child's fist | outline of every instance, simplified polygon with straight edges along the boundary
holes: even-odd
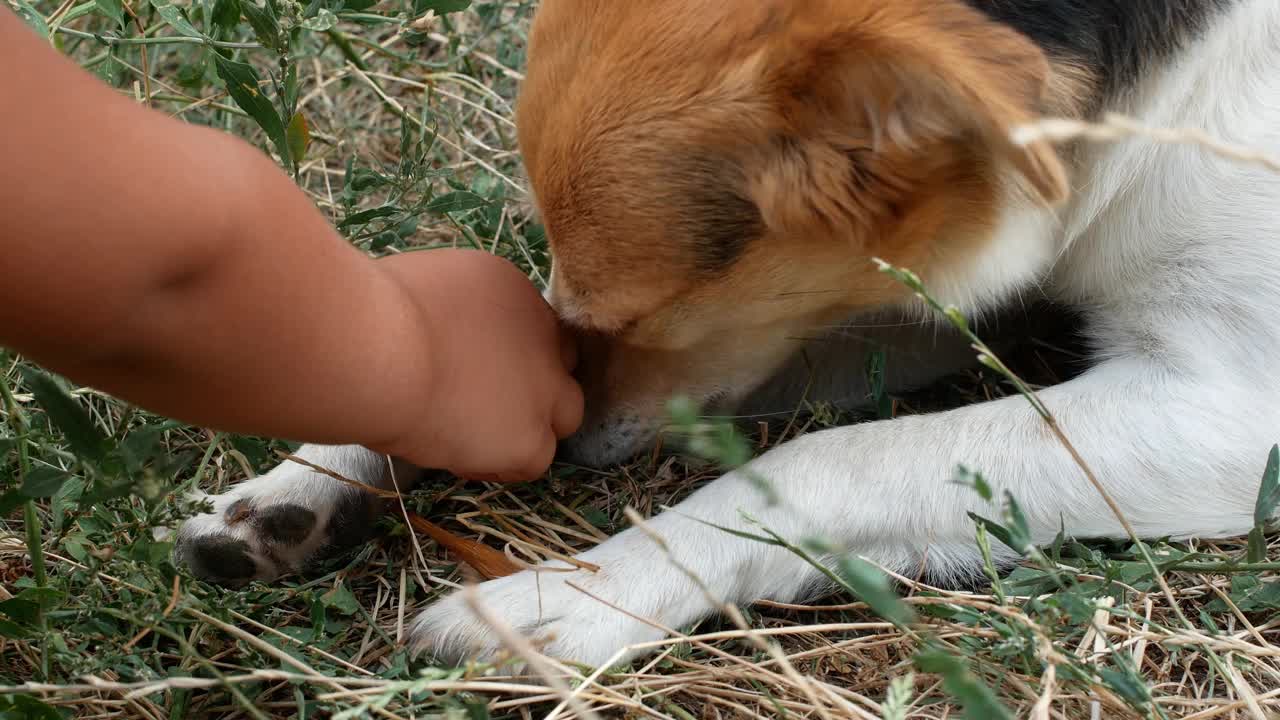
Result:
[[[426,467],[448,470],[464,478],[518,483],[538,478],[551,464],[558,440],[575,432],[582,420],[583,396],[571,375],[576,359],[575,345],[537,289],[519,269],[501,258],[479,251],[433,250],[396,256],[378,261],[401,285],[422,317],[422,337],[405,341],[418,343],[431,359],[433,392],[425,398],[403,398],[417,406],[417,422],[387,447],[374,448]]]

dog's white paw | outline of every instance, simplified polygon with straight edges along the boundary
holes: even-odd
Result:
[[[550,657],[595,667],[611,661],[615,663],[629,659],[639,653],[629,652],[617,657],[617,652],[634,644],[661,639],[665,633],[575,589],[574,584],[625,610],[633,598],[607,596],[608,591],[587,572],[524,571],[518,574],[484,583],[475,588],[474,600],[484,613],[499,620]],[[410,643],[414,651],[434,656],[439,661],[458,665],[470,660],[493,661],[507,650],[491,627],[473,611],[462,592],[456,592],[419,614],[411,629]]]
[[[352,545],[368,537],[382,502],[375,496],[296,463],[285,462],[263,475],[241,483],[222,495],[211,496],[214,512],[191,517],[178,530],[174,553],[179,562],[185,563],[197,577],[221,585],[237,587],[254,580],[269,580],[300,569],[334,550]],[[359,448],[318,448],[318,456],[309,460],[351,478],[365,480],[378,476],[383,459]]]
[[[498,620],[551,657],[594,667],[627,661],[648,651],[631,649],[635,645],[665,638],[663,627],[677,629],[712,612],[706,597],[646,538],[630,530],[578,558],[598,566],[600,570],[574,569],[560,562],[480,584],[473,589],[473,599],[485,614]],[[461,664],[469,660],[494,661],[507,651],[489,623],[474,613],[463,591],[455,593],[429,607],[417,617],[410,630],[410,645],[416,653],[430,654],[442,662]]]

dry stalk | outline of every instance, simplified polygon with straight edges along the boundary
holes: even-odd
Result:
[[[798,672],[778,646],[765,640],[754,632],[736,606],[718,599],[703,579],[676,558],[664,538],[657,534],[635,510],[628,507],[624,512],[631,523],[658,545],[671,564],[695,584],[711,606],[718,608],[744,633],[744,637],[759,649],[774,658],[790,680],[795,683],[813,704],[816,711],[825,720],[833,720],[830,710],[817,696],[817,689],[821,686]],[[825,692],[829,701],[835,701],[837,708],[852,712],[858,717],[866,717],[863,712],[829,692]]]
[[[527,663],[531,670],[538,674],[557,695],[582,718],[588,720],[599,720],[599,716],[590,708],[584,704],[579,696],[575,695],[562,678],[557,668],[530,643],[485,608],[480,601],[474,586],[467,586],[462,592],[464,601],[477,618],[487,625],[494,634],[508,649]]]

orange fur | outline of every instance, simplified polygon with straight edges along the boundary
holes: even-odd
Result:
[[[1065,168],[1049,145],[1014,146],[1008,131],[1046,110],[1067,111],[1085,105],[1092,79],[1066,63],[1052,66],[1034,44],[955,0],[692,0],[544,0],[531,35],[529,69],[518,112],[521,147],[556,257],[551,300],[569,321],[599,334],[586,356],[588,401],[594,415],[620,410],[652,416],[671,393],[706,396],[759,382],[791,353],[807,327],[904,300],[905,292],[874,269],[871,256],[911,267],[926,277],[938,267],[968,259],[990,237],[1000,196],[1011,179],[1052,204],[1068,194]]]

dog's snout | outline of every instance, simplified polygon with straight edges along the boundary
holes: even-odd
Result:
[[[606,467],[624,462],[642,451],[656,440],[661,424],[657,419],[650,420],[634,414],[621,414],[598,420],[589,418],[578,432],[560,442],[557,447],[557,459],[572,464],[595,468]]]

